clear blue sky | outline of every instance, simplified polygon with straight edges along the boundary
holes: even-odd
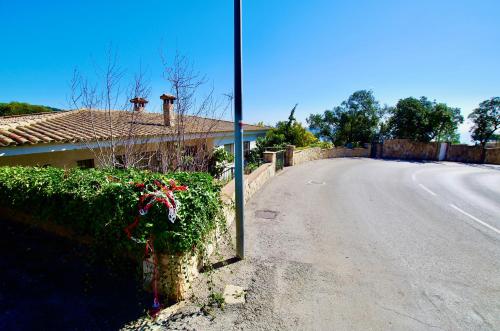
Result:
[[[394,104],[399,98],[423,95],[461,108],[465,116],[482,100],[500,95],[500,0],[415,0],[411,1],[367,0],[336,1],[328,0],[295,1],[244,0],[244,121],[273,123],[285,118],[293,105],[299,102],[298,117],[303,122],[310,112],[321,112],[338,104],[357,89],[372,89],[381,103]],[[188,55],[198,69],[209,77],[217,93],[231,92],[232,86],[232,0],[94,1],[16,1],[0,0],[0,28],[2,39],[0,45],[0,102],[19,101],[67,108],[68,83],[76,66],[85,72],[92,72],[93,63],[101,63],[111,42],[118,50],[121,64],[132,74],[141,64],[147,67],[153,88],[151,109],[159,109],[159,95],[168,89],[161,72],[160,48],[169,54],[178,50]]]

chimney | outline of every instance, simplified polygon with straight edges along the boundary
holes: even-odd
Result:
[[[146,104],[149,102],[145,99],[140,97],[136,97],[130,100],[130,101],[134,106],[133,110],[136,112],[143,112],[145,108],[145,104]]]
[[[176,100],[176,97],[172,95],[166,94],[160,95],[160,99],[163,100],[163,110],[164,122],[165,126],[174,126],[175,122],[174,105],[174,100]]]

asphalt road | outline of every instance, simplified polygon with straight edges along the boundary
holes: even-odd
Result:
[[[345,158],[314,161],[287,169],[269,181],[250,201],[246,208],[246,260],[217,270],[221,286],[229,283],[247,288],[246,305],[227,307],[210,320],[192,312],[177,314],[163,325],[170,329],[181,328],[208,330],[234,329],[255,330],[500,330],[500,166],[469,165],[454,163],[424,163]]]

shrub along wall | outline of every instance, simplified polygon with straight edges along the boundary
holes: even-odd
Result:
[[[17,167],[0,167],[0,211],[5,219],[10,215],[14,219],[31,223],[36,222],[41,227],[77,238],[89,238],[90,243],[109,257],[127,254],[143,259],[146,240],[153,238],[155,251],[158,255],[159,289],[168,299],[178,301],[185,298],[190,280],[203,265],[203,260],[217,235],[218,230],[224,229],[225,221],[223,204],[220,193],[221,187],[208,173],[180,173],[161,174],[135,170],[97,169],[82,170],[78,169],[65,170],[57,168]],[[145,216],[140,216],[136,227],[132,229],[132,241],[124,230],[133,223],[139,212],[139,199],[146,192],[158,192],[158,185],[161,181],[171,188],[177,185],[188,186],[187,190],[173,191],[177,204],[177,215],[173,221],[169,220],[169,210],[163,203],[153,203]],[[159,199],[164,199],[165,195],[160,194]],[[145,285],[151,286],[150,279]]]
[[[41,222],[51,222],[69,229],[77,236],[89,237],[95,243],[110,249],[127,250],[131,252],[143,252],[145,245],[131,241],[123,230],[133,222],[138,213],[138,200],[142,193],[140,184],[145,184],[146,188],[154,189],[156,180],[168,183],[172,178],[179,185],[185,185],[190,188],[186,191],[176,191],[175,196],[179,204],[177,218],[173,224],[168,219],[168,209],[160,204],[153,205],[148,214],[140,218],[138,225],[133,231],[134,237],[143,242],[153,233],[157,252],[176,254],[190,251],[203,243],[204,236],[217,227],[217,222],[223,222],[220,194],[220,187],[209,174],[201,173],[180,173],[161,174],[135,170],[99,170],[95,169],[83,170],[77,169],[65,170],[57,168],[17,167],[0,167],[0,206],[28,213]]]

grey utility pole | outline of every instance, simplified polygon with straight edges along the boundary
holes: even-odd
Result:
[[[237,255],[240,259],[244,259],[244,191],[243,162],[243,144],[242,140],[243,136],[242,109],[242,31],[241,27],[242,9],[242,0],[234,0],[234,92],[235,96],[234,100],[235,104],[234,124],[235,138],[235,189],[236,237]]]

